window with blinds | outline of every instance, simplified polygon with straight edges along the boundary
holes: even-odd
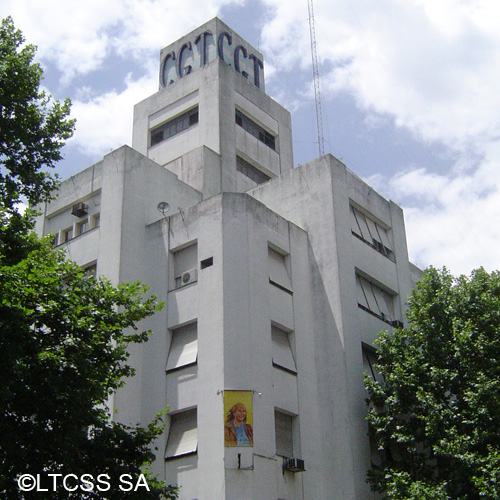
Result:
[[[172,330],[172,337],[167,360],[166,371],[168,372],[197,362],[198,347],[197,334],[197,323],[191,323],[191,324]]]
[[[268,247],[268,265],[269,279],[271,283],[276,284],[285,289],[291,292],[292,287],[289,270],[287,264],[287,257],[270,247]]]
[[[166,460],[198,452],[197,451],[197,408],[192,409],[173,414],[171,417],[170,427],[165,456]]]
[[[394,315],[394,296],[366,278],[356,274],[357,299],[359,307],[389,324],[393,325]]]
[[[392,244],[391,244],[388,230],[379,223],[352,205],[350,206],[351,228],[352,234],[391,260],[395,261]]]
[[[275,409],[275,427],[276,449],[276,454],[287,458],[293,457],[293,417],[285,413]]]
[[[289,337],[289,333],[274,326],[271,327],[272,343],[272,357],[273,365],[291,372],[296,373],[297,371]]]

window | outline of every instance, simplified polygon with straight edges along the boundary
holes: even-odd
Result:
[[[83,234],[89,230],[89,226],[88,219],[84,219],[86,220],[81,221],[76,224],[76,236],[79,236]]]
[[[392,246],[389,239],[388,231],[380,224],[376,222],[372,219],[353,206],[350,206],[351,222],[351,226],[352,234],[391,260],[395,261],[394,255],[392,250]]]
[[[86,276],[91,276],[95,278],[97,273],[96,274],[97,268],[97,263],[92,263],[94,264],[89,264],[83,267],[84,271]]]
[[[251,164],[242,158],[238,156],[236,158],[236,166],[237,170],[258,184],[261,184],[271,179],[270,177],[259,170]]]
[[[100,214],[98,213],[93,216],[93,228],[97,228],[100,227]]]
[[[197,340],[197,323],[194,323],[178,328],[172,331],[172,337],[168,356],[167,360],[166,371],[174,370],[197,362],[197,355],[198,351]]]
[[[297,371],[290,343],[289,333],[274,326],[271,327],[272,343],[272,355],[273,365],[284,369],[291,372],[296,373]]]
[[[198,106],[178,116],[151,130],[150,135],[150,145],[153,146],[158,143],[168,139],[173,136],[178,134],[183,131],[198,123]]]
[[[213,257],[212,257],[205,259],[200,262],[200,266],[202,270],[212,266],[213,264]]]
[[[392,325],[394,316],[394,310],[393,295],[383,289],[362,276],[356,275],[357,297],[359,307],[364,310],[374,315],[387,323]]]
[[[69,228],[63,230],[62,235],[62,241],[63,243],[68,242],[72,239],[73,239],[73,227],[69,227]]]
[[[276,454],[282,456],[289,458],[293,456],[293,417],[285,413],[275,409],[275,427],[276,449]]]
[[[247,116],[237,109],[236,108],[235,115],[235,123],[241,127],[257,139],[265,144],[273,150],[275,150],[275,136],[256,123]]]
[[[268,264],[269,278],[270,282],[278,285],[291,292],[292,286],[289,273],[287,266],[287,260],[286,256],[273,249],[270,247],[268,247]]]
[[[175,288],[179,288],[197,281],[197,261],[198,257],[197,250],[197,244],[195,243],[174,252],[173,256],[174,266],[174,270]]]
[[[369,347],[365,345],[362,345],[363,365],[364,372],[375,381],[381,383],[383,382],[383,378],[379,372],[375,369],[375,365],[377,361],[377,355],[375,349]]]
[[[195,408],[171,415],[170,427],[166,450],[165,458],[168,459],[174,458],[197,452],[197,409]]]

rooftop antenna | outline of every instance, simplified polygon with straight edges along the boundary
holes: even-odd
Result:
[[[318,141],[319,154],[320,156],[324,155],[324,141],[322,117],[322,111],[320,89],[320,85],[319,70],[317,54],[317,47],[315,31],[315,24],[313,6],[313,0],[308,0],[308,9],[309,19],[310,37],[312,58],[313,78],[315,97]]]

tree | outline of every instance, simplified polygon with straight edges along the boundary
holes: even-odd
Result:
[[[51,193],[57,185],[57,177],[47,172],[62,158],[61,150],[65,142],[73,133],[75,121],[69,118],[70,102],[68,98],[62,103],[53,99],[40,88],[43,73],[39,64],[33,62],[37,47],[24,44],[24,38],[21,32],[15,28],[11,17],[3,20],[0,28],[0,252],[5,260],[14,259],[26,254],[24,237],[33,226],[32,213],[20,214],[15,206],[21,202],[27,202],[33,206],[50,198]]]
[[[384,384],[366,378],[369,408],[368,420],[372,437],[377,444],[381,459],[378,465],[373,464],[367,476],[373,490],[384,493],[386,499],[499,499],[500,493],[500,272],[488,273],[482,268],[473,272],[470,277],[462,276],[455,278],[445,269],[441,271],[431,268],[426,271],[409,299],[408,328],[395,330],[393,334],[382,332],[378,338],[378,362],[376,366],[384,379]]]
[[[0,154],[2,166],[9,173],[0,175],[0,204],[5,209],[12,210],[24,195],[33,205],[49,197],[56,185],[56,178],[42,169],[54,167],[61,158],[61,149],[67,139],[73,134],[74,120],[69,119],[70,102],[67,98],[62,104],[58,101],[51,102],[50,96],[40,89],[43,72],[39,64],[33,62],[37,48],[32,45],[24,45],[24,38],[21,32],[15,29],[12,19],[8,18],[1,22],[0,33]]]
[[[112,487],[107,491],[87,498],[160,498],[160,493],[175,498],[172,490],[150,482],[150,496],[142,486],[135,495],[128,496],[119,490],[119,476],[131,473],[135,486],[143,466],[155,459],[148,445],[163,429],[158,420],[145,429],[138,427],[131,428],[111,421],[106,403],[110,395],[123,384],[123,378],[134,374],[126,363],[128,343],[146,341],[148,332],[123,333],[128,329],[134,329],[137,321],[155,312],[158,308],[153,297],[142,301],[145,288],[137,284],[126,284],[113,288],[108,281],[90,276],[75,264],[66,260],[63,252],[53,250],[48,241],[38,241],[32,236],[32,249],[27,258],[14,265],[0,267],[0,318],[2,362],[0,366],[0,405],[2,409],[0,441],[0,490],[2,498],[22,498],[16,479],[20,474],[56,473],[81,475],[89,474],[96,480],[99,474],[107,474]],[[82,498],[81,488],[74,494],[68,494],[60,485],[60,491],[50,492],[46,498]],[[38,491],[35,498],[44,498]]]
[[[176,488],[166,486],[150,477],[141,481],[141,475],[154,458],[150,445],[163,430],[161,413],[147,428],[127,426],[112,421],[107,405],[110,395],[124,384],[123,378],[133,375],[133,370],[127,363],[129,344],[147,341],[149,332],[137,330],[137,323],[159,309],[154,297],[144,298],[147,288],[137,283],[114,287],[104,278],[96,279],[65,258],[63,252],[52,249],[48,239],[41,240],[31,233],[34,211],[29,209],[23,214],[17,213],[16,204],[23,200],[33,205],[49,198],[58,181],[45,171],[61,158],[60,152],[65,140],[72,135],[74,123],[69,119],[70,103],[66,101],[61,105],[39,90],[42,73],[39,65],[33,63],[35,47],[23,44],[23,38],[9,17],[1,23],[0,36],[0,351],[2,358],[0,365],[0,497],[7,499],[142,499],[177,498]],[[49,491],[23,491],[18,480],[21,474],[42,475],[41,487]],[[87,474],[88,488],[84,492],[82,474]],[[73,474],[66,486],[62,483],[62,476]]]

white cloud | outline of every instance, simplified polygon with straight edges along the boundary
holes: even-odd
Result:
[[[458,173],[438,174],[423,168],[409,170],[389,179],[382,175],[373,176],[369,181],[373,185],[401,203],[405,213],[408,243],[411,259],[420,266],[425,267],[430,264],[437,266],[446,266],[456,274],[463,273],[467,274],[474,268],[482,266],[489,271],[499,268],[500,218],[500,173],[497,160],[500,154],[500,141],[485,148],[485,156],[479,166],[468,173]]]
[[[63,79],[66,84],[78,75],[84,75],[99,68],[108,55],[117,54],[140,62],[144,60],[144,52],[153,51],[158,52],[160,48],[216,15],[221,6],[229,3],[238,4],[243,0],[212,0],[208,2],[197,0],[185,0],[181,2],[174,2],[150,0],[87,0],[83,3],[72,0],[47,0],[43,2],[35,0],[4,0],[0,7],[1,18],[11,15],[17,28],[21,29],[29,42],[38,44],[38,57],[43,61],[54,63],[63,74]]]
[[[500,56],[500,3],[471,0],[419,0],[374,2],[366,0],[339,1],[319,0],[314,5],[319,56],[324,68],[331,68],[328,74],[322,74],[322,83],[325,93],[344,89],[354,94],[360,106],[366,109],[395,116],[397,125],[404,126],[425,139],[443,141],[455,148],[464,148],[472,138],[486,141],[500,130],[500,99],[495,96],[500,85],[500,68],[497,63]],[[263,29],[265,50],[278,70],[285,71],[297,63],[302,67],[309,67],[311,59],[305,2],[291,2],[283,0],[265,0],[273,16]]]
[[[67,86],[72,82],[78,84],[77,78],[98,71],[105,60],[109,63],[112,57],[121,61],[127,58],[139,63],[142,68],[142,75],[134,78],[130,75],[125,79],[125,90],[107,89],[98,94],[89,87],[89,81],[73,90],[72,103],[72,116],[77,119],[75,135],[69,144],[85,154],[95,158],[122,144],[131,142],[133,105],[158,90],[157,57],[161,48],[202,23],[214,17],[222,6],[229,3],[240,4],[243,0],[212,0],[208,2],[188,0],[178,3],[149,0],[90,0],[83,2],[63,0],[48,0],[44,2],[33,0],[5,0],[0,7],[0,17],[12,16],[16,27],[20,28],[28,42],[38,45],[37,57],[42,62],[54,64],[62,74],[61,83]],[[91,78],[99,79],[99,73],[94,73]]]
[[[38,58],[44,61],[54,62],[67,80],[78,74],[84,74],[98,68],[108,53],[110,41],[107,31],[117,24],[123,11],[120,0],[108,0],[104,2],[97,0],[89,0],[82,2],[64,0],[28,1],[4,0],[0,8],[1,16],[11,15],[17,28],[21,30],[29,43],[35,43],[38,47]]]
[[[133,104],[139,102],[156,91],[158,86],[157,75],[147,75],[138,80],[132,80],[129,74],[125,81],[126,89],[122,92],[110,91],[106,93],[93,96],[83,91],[81,100],[73,100],[72,114],[77,120],[75,137],[68,143],[77,147],[83,153],[89,156],[100,156],[112,149],[120,146],[124,143],[131,144],[131,138],[133,119]]]
[[[500,118],[500,3],[488,0],[385,0],[378,2],[367,0],[315,0],[314,5],[323,97],[346,91],[355,98],[358,106],[372,116],[392,117],[397,126],[406,128],[419,140],[429,143],[435,141],[446,146],[455,160],[455,166],[448,173],[438,169],[439,159],[433,158],[429,166],[416,166],[391,179],[382,173],[370,179],[389,196],[402,204],[405,210],[411,256],[421,265],[447,265],[455,272],[468,272],[474,267],[500,268],[500,224],[500,173],[499,156]],[[264,49],[279,73],[309,67],[311,63],[307,15],[302,2],[266,0],[271,18],[264,28]]]

